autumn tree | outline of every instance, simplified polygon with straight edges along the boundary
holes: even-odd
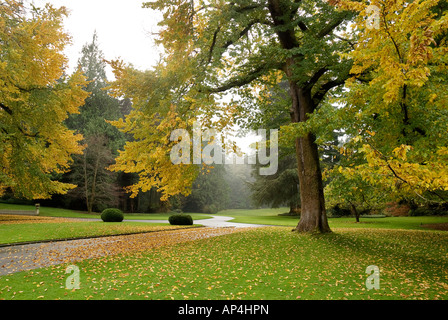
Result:
[[[290,213],[300,212],[300,202],[299,181],[297,169],[296,151],[294,147],[294,134],[290,135],[284,134],[279,144],[279,167],[276,174],[269,176],[263,176],[258,174],[257,169],[253,173],[257,180],[251,184],[253,193],[252,196],[256,204],[261,205],[269,205],[277,207],[286,204],[290,207]],[[258,115],[247,119],[247,125],[240,125],[255,130],[266,128],[286,128],[291,121],[290,116],[291,97],[289,94],[289,86],[286,81],[282,81],[276,86],[272,86],[270,92],[266,93],[266,98],[260,101],[257,106]],[[318,126],[310,127],[315,135],[319,153],[320,163],[324,170],[331,168],[338,162],[340,156],[338,150],[340,132],[329,130],[327,126]],[[320,109],[324,109],[328,113],[334,112],[335,108],[327,103],[325,103],[326,108],[321,105]]]
[[[68,129],[64,123],[69,114],[77,113],[88,94],[83,89],[86,83],[83,74],[78,71],[69,76],[65,72],[67,65],[67,59],[63,53],[64,48],[70,43],[70,39],[63,29],[63,20],[68,14],[64,7],[57,9],[49,5],[39,9],[21,1],[9,0],[0,4],[0,194],[9,188],[15,196],[30,199],[39,199],[48,198],[55,194],[63,194],[75,187],[73,184],[57,182],[54,177],[66,172],[70,167],[73,154],[79,154],[83,151],[80,142],[82,136]]]
[[[352,70],[353,76],[347,83],[348,90],[340,101],[342,106],[333,118],[339,127],[343,127],[350,138],[341,150],[345,157],[345,162],[332,173],[340,176],[330,188],[329,196],[349,200],[360,196],[360,190],[369,191],[370,196],[377,194],[378,200],[386,196],[393,200],[403,199],[423,203],[446,202],[448,187],[448,146],[447,44],[448,18],[445,1],[380,1],[347,1],[344,5],[360,13],[356,23],[356,31],[359,35],[354,51],[350,53],[354,63]],[[377,25],[365,24],[372,12],[376,15]],[[346,196],[339,193],[340,189],[351,190]]]
[[[160,141],[169,141],[167,128],[185,128],[193,118],[200,118],[205,125],[212,125],[223,131],[230,120],[237,123],[247,117],[256,116],[257,104],[264,100],[272,87],[284,79],[287,83],[291,102],[289,109],[289,118],[292,124],[304,123],[332,90],[342,85],[348,77],[351,66],[350,59],[341,58],[340,54],[352,50],[351,40],[338,35],[339,31],[345,29],[352,16],[351,11],[343,11],[326,1],[293,1],[287,0],[245,1],[198,1],[175,0],[171,1],[154,1],[144,5],[149,8],[163,12],[159,43],[165,47],[164,59],[152,74],[139,72],[115,62],[117,77],[117,93],[129,95],[137,102],[135,113],[122,122],[116,124],[125,131],[132,132],[142,140],[137,144],[129,144],[117,160],[116,170],[140,172],[140,182],[131,189],[136,192],[150,184],[159,186],[160,190],[169,194],[178,192],[188,186],[195,177],[189,166],[171,166],[166,155],[170,145]],[[330,232],[326,215],[323,186],[316,139],[312,131],[306,131],[294,140],[301,194],[302,216],[296,230],[306,232]],[[152,131],[149,127],[151,121],[157,121],[159,137],[158,154],[148,152],[148,144],[142,143]],[[220,98],[232,95],[239,98],[226,100]],[[155,115],[169,115],[160,120]],[[157,162],[158,171],[152,165]]]

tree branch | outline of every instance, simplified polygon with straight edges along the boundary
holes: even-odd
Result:
[[[236,39],[229,40],[226,42],[220,47],[219,48],[224,50],[234,44],[238,41],[243,37],[248,34],[252,27],[258,23],[263,24],[267,24],[268,22],[257,19],[248,23],[248,25],[240,32],[236,38]],[[220,25],[218,27],[214,33],[211,46],[209,52],[209,57],[207,63],[208,64],[211,62],[213,54],[214,49],[216,45],[218,35],[221,30],[221,29]]]
[[[249,72],[244,76],[237,76],[231,79],[225,83],[218,87],[213,88],[209,87],[198,91],[212,94],[213,93],[219,93],[227,91],[231,89],[243,86],[249,84],[270,70],[275,69],[281,69],[283,64],[271,64],[261,63],[258,67]]]
[[[355,45],[358,43],[356,41],[344,38],[335,34],[333,34],[334,37],[338,39],[346,42],[354,49],[355,49]]]
[[[22,128],[18,125],[17,126],[18,130],[25,136],[27,137],[34,138],[38,136],[40,134],[37,132],[32,134],[28,133]],[[13,112],[9,107],[4,104],[0,102],[0,108],[1,108],[7,113],[11,116],[13,116]]]
[[[323,67],[316,72],[314,74],[310,79],[310,80],[307,81],[306,86],[309,89],[311,89],[317,82],[329,69],[325,66],[326,67]]]
[[[404,63],[399,47],[395,40],[391,34],[388,27],[388,23],[386,19],[386,14],[384,11],[384,7],[383,9],[383,15],[382,15],[385,28],[386,33],[388,34],[395,48],[397,55],[399,59],[400,63]]]
[[[297,24],[302,32],[304,32],[308,31],[308,28],[303,21],[298,21],[298,24]]]
[[[256,9],[262,7],[262,6],[263,5],[254,3],[255,4],[248,5],[244,7],[236,7],[236,2],[232,2],[231,1],[230,6],[232,6],[232,10],[233,10],[237,13],[244,13],[244,12]]]
[[[40,132],[38,132],[31,134],[24,131],[21,127],[17,126],[20,132],[25,136],[30,138],[34,138],[38,137],[39,133]]]
[[[339,17],[325,26],[317,35],[317,38],[321,39],[322,38],[329,34],[342,23],[346,20],[345,19],[344,17]]]
[[[299,47],[299,42],[294,32],[294,28],[288,28],[284,30],[285,25],[287,25],[292,21],[285,21],[286,15],[285,9],[281,1],[277,0],[269,0],[268,8],[272,19],[274,23],[275,28],[277,28],[276,33],[284,49],[291,49]]]
[[[236,77],[230,80],[226,83],[219,87],[213,88],[207,88],[205,91],[208,93],[217,93],[224,92],[233,88],[242,86],[250,83],[259,77],[266,72],[266,69],[264,65],[262,65],[255,69],[246,76],[244,77]]]
[[[340,79],[332,80],[328,82],[321,86],[320,90],[317,91],[312,98],[313,102],[317,105],[321,102],[327,93],[327,92],[336,87],[344,84],[346,80],[345,77],[344,79]]]
[[[249,32],[253,25],[254,25],[260,22],[257,20],[258,21],[253,21],[248,24],[239,34],[236,40],[229,40],[221,47],[224,49],[226,49],[244,36]]]
[[[219,25],[218,27],[215,31],[213,37],[211,46],[209,52],[209,57],[207,63],[208,65],[211,62],[213,54],[213,51],[216,44],[217,36],[221,28]]]
[[[14,114],[13,113],[11,109],[2,103],[0,101],[0,108],[1,108],[5,111],[10,115]]]

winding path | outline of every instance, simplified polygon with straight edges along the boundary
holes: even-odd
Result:
[[[97,238],[72,240],[64,241],[18,245],[3,247],[0,248],[0,276],[64,263],[75,263],[81,260],[128,252],[134,250],[145,250],[164,245],[207,238],[242,231],[246,228],[266,227],[262,225],[235,223],[229,222],[233,217],[213,216],[212,219],[195,220],[194,224],[199,224],[205,226],[198,228],[189,228],[182,230],[154,232],[132,235],[122,235]],[[126,221],[153,223],[167,223],[167,220],[128,220]],[[100,220],[98,219],[88,219],[91,220]]]
[[[249,228],[266,227],[266,225],[240,223],[228,222],[234,219],[233,217],[222,216],[218,216],[212,215],[212,219],[206,219],[194,220],[194,224],[202,225],[206,227],[215,228],[225,228],[229,227],[242,228]],[[132,222],[159,223],[167,223],[167,220],[124,220],[127,221]]]

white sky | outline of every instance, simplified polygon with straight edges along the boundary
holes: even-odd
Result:
[[[150,34],[157,31],[157,24],[161,17],[160,13],[142,7],[143,0],[31,0],[36,6],[40,7],[49,2],[56,8],[63,6],[70,10],[70,15],[65,20],[65,28],[72,38],[73,44],[65,50],[70,62],[70,72],[76,67],[83,45],[92,41],[93,33],[97,31],[100,48],[108,60],[120,58],[127,63],[131,63],[137,68],[142,70],[149,69],[158,61],[159,51],[154,43],[155,36]]]

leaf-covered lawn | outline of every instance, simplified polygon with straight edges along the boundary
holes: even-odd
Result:
[[[65,241],[35,244],[31,245],[0,248],[0,275],[4,275],[17,272],[31,270],[58,264],[69,263],[77,263],[85,259],[89,259],[148,250],[161,246],[172,245],[181,242],[190,241],[240,231],[242,229],[218,228],[186,228],[172,229],[175,227],[159,227],[158,231],[154,228],[154,232],[150,232],[128,235],[122,235],[110,237],[93,238],[70,241]]]
[[[165,224],[144,223],[132,222],[110,223],[105,223],[101,221],[85,221],[60,218],[40,217],[12,216],[0,215],[0,244],[10,244],[34,241],[65,239],[88,237],[112,235],[145,232],[151,232],[161,230],[178,229],[180,226],[172,226]]]
[[[251,230],[222,236],[141,250],[134,245],[127,253],[79,262],[81,290],[66,290],[65,285],[67,264],[40,270],[0,277],[0,297],[6,299],[203,299],[432,299],[448,299],[448,234],[443,232],[404,230],[358,229],[337,229],[333,234],[315,236],[292,233],[289,228],[274,227]],[[365,283],[368,276],[365,268],[374,264],[380,268],[380,290],[367,290]]]

